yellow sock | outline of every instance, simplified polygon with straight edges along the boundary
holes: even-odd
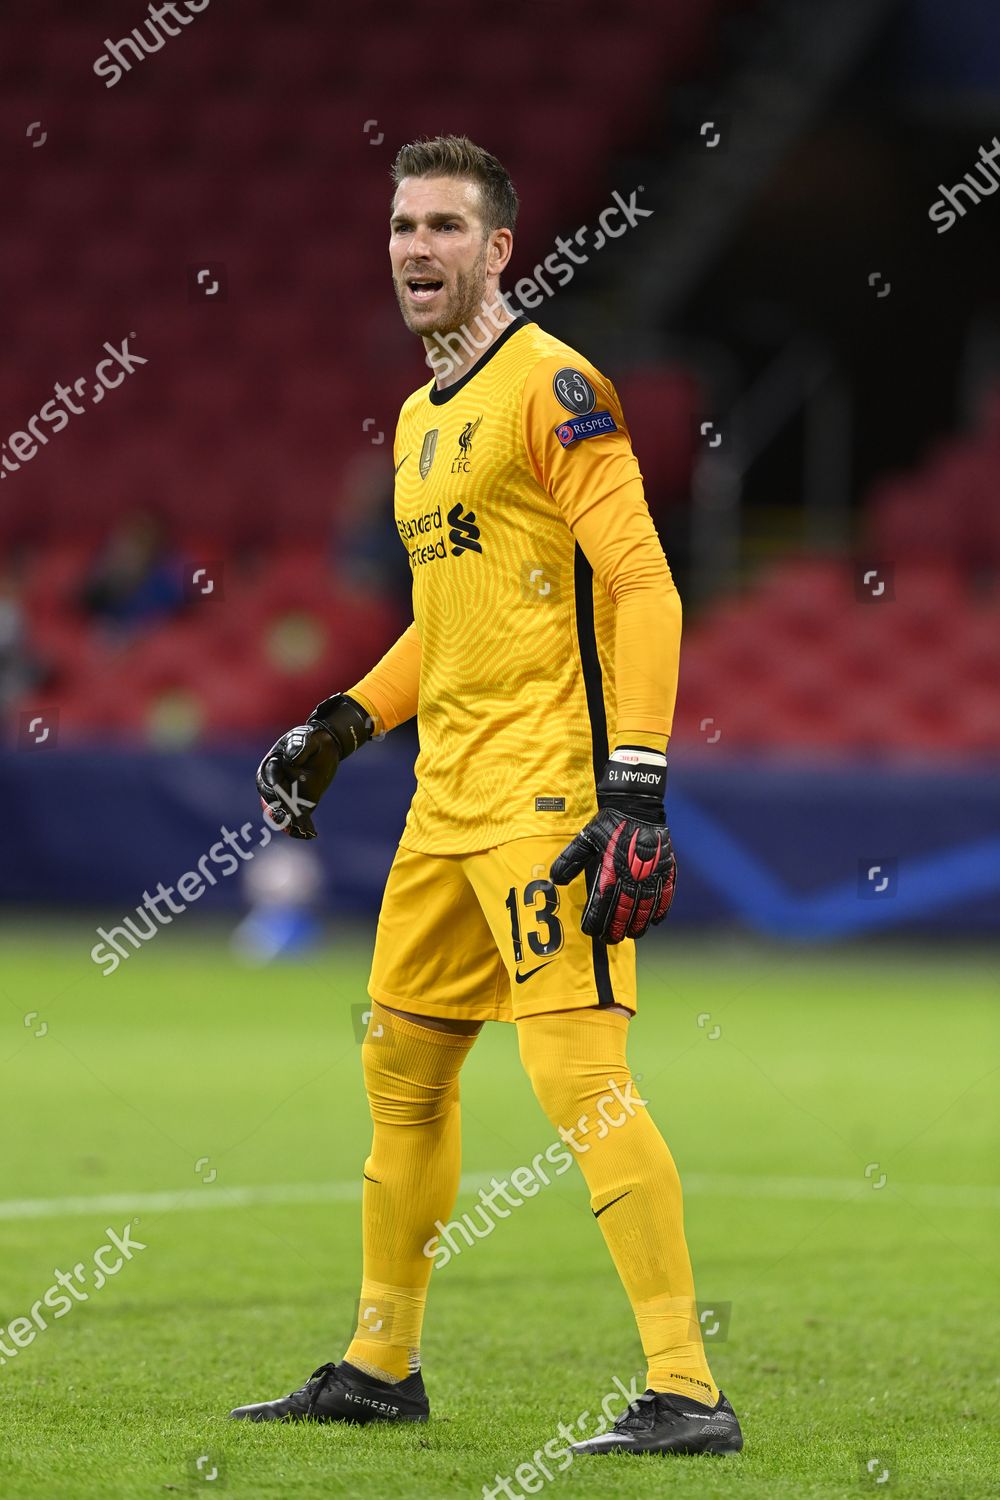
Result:
[[[696,1310],[693,1279],[683,1228],[681,1187],[674,1161],[632,1079],[625,1057],[628,1020],[623,1014],[595,1008],[527,1018],[517,1023],[521,1058],[543,1110],[573,1152],[590,1190],[590,1202],[632,1306],[648,1365],[647,1386],[654,1391],[678,1393],[714,1406],[719,1394],[705,1357]]]
[[[356,1334],[343,1358],[379,1379],[399,1381],[419,1367],[419,1344],[432,1259],[424,1254],[424,1246],[435,1233],[435,1221],[448,1222],[457,1196],[460,1168],[459,1070],[475,1038],[434,1030],[391,1014],[375,1002],[361,1054],[374,1129],[371,1152],[364,1166],[363,1209],[363,1276]]]

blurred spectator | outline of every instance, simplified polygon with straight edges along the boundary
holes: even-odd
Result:
[[[391,450],[361,452],[345,469],[339,503],[334,523],[333,546],[339,582],[343,591],[356,591],[399,607],[403,624],[411,618],[412,577],[405,549],[394,521],[394,487]]]
[[[11,572],[0,576],[0,712],[4,711],[11,702],[41,684],[48,675],[46,668],[33,654],[27,642],[25,618],[16,580]]]
[[[320,912],[322,904],[323,870],[320,860],[311,848],[286,840],[281,836],[259,852],[243,872],[243,888],[250,910],[231,936],[234,953],[247,964],[262,965],[278,959],[294,959],[309,952],[323,936]]]
[[[139,511],[120,522],[89,571],[80,593],[79,602],[85,612],[111,625],[126,628],[139,626],[176,612],[184,603],[181,563],[168,546],[164,524],[152,511]]]

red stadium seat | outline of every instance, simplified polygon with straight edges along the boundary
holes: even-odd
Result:
[[[9,20],[0,74],[9,141],[39,118],[48,132],[47,150],[22,149],[0,229],[9,360],[0,377],[0,404],[13,430],[50,397],[55,382],[93,371],[104,343],[130,332],[149,364],[1,484],[0,532],[5,544],[48,543],[54,550],[25,561],[24,596],[34,645],[55,672],[68,733],[142,733],[163,692],[190,692],[207,735],[281,719],[366,666],[399,626],[390,608],[356,597],[331,558],[335,521],[350,525],[348,468],[362,452],[389,453],[398,402],[428,375],[392,304],[386,251],[391,159],[401,143],[426,130],[463,129],[508,160],[524,200],[513,278],[525,275],[553,249],[555,234],[595,225],[614,184],[626,195],[639,185],[604,170],[616,151],[642,145],[661,124],[670,92],[705,61],[730,0],[679,0],[656,8],[641,0],[534,6],[531,25],[501,8],[492,18],[488,46],[505,71],[514,106],[502,111],[473,80],[449,77],[444,103],[427,83],[441,73],[442,35],[458,57],[468,40],[461,8],[444,8],[448,26],[398,0],[384,0],[375,29],[363,7],[339,7],[331,29],[329,3],[240,0],[238,27],[199,17],[110,90],[91,71],[106,34],[116,40],[145,17],[83,20],[71,0],[36,19],[23,8]],[[708,750],[793,745],[810,754],[948,746],[978,756],[1000,745],[988,692],[996,683],[997,608],[986,591],[1000,570],[1000,394],[984,405],[982,432],[943,444],[914,472],[881,485],[869,498],[860,552],[894,564],[894,603],[860,604],[848,561],[793,557],[687,626],[676,722],[679,739]],[[179,558],[223,561],[226,599],[150,628],[125,645],[82,623],[71,604],[86,562],[111,523],[152,504],[173,528]],[[696,371],[659,364],[614,372],[655,516],[688,499],[704,397]],[[211,306],[190,296],[189,268],[215,261],[227,267],[228,295]],[[314,621],[323,663],[310,667],[307,634],[287,622],[296,613]],[[274,652],[285,630],[285,669]]]

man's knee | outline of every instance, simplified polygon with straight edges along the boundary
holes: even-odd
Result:
[[[585,1133],[600,1101],[616,1083],[623,1084],[630,1078],[624,1049],[625,1024],[607,1025],[608,1007],[599,1015],[591,1009],[551,1013],[517,1022],[520,1057],[539,1103],[552,1124],[568,1132],[578,1130]]]
[[[421,1026],[419,1018],[376,1005],[362,1045],[362,1067],[372,1118],[379,1125],[428,1125],[444,1119],[459,1102],[459,1071],[472,1043],[470,1034],[445,1036],[440,1029]]]
[[[381,1010],[415,1024],[437,1031],[445,1031],[464,1036],[477,1036],[484,1023],[480,1021],[475,1021],[427,1016],[385,1006],[378,1002],[372,1002]]]

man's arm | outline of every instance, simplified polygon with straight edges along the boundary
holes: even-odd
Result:
[[[637,478],[595,502],[572,529],[597,578],[616,605],[615,674],[618,706],[613,745],[639,745],[665,753],[671,728],[677,689],[682,615],[680,598],[645,502],[641,480]]]
[[[411,623],[373,668],[346,694],[362,705],[374,721],[376,734],[385,733],[412,718],[417,713],[421,653],[421,646],[415,622]]]
[[[586,874],[588,896],[582,919],[583,932],[609,943],[639,937],[665,917],[673,897],[676,867],[665,816],[666,752],[677,688],[681,618],[680,601],[645,502],[641,476],[615,390],[594,371],[559,369],[557,360],[543,361],[527,380],[521,409],[525,446],[538,481],[554,499],[598,580],[615,604],[616,720],[612,752],[596,786],[598,813],[552,863],[551,878],[560,886]]]
[[[596,576],[616,605],[615,668],[617,715],[612,744],[638,744],[663,752],[670,732],[677,689],[682,606],[644,497],[642,478],[615,389],[591,370],[584,376],[595,398],[590,420],[607,411],[614,427],[593,437],[581,437],[564,447],[556,432],[573,420],[553,391],[553,377],[559,361],[542,362],[526,382],[522,412],[525,444],[537,478],[558,505]]]
[[[413,623],[368,674],[347,693],[338,693],[316,706],[306,722],[283,735],[262,760],[256,777],[263,807],[273,825],[297,838],[308,839],[318,835],[310,814],[331,783],[342,760],[374,736],[394,728],[416,713],[420,666],[420,641]]]

